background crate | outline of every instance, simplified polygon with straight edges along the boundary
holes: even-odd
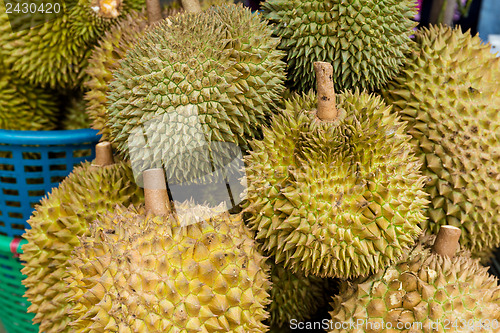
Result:
[[[0,130],[0,235],[11,237],[21,236],[29,226],[26,222],[29,218],[35,206],[39,203],[40,199],[68,175],[77,164],[95,158],[95,145],[100,139],[95,130],[86,129],[78,130],[50,131],[26,131]]]
[[[22,264],[16,256],[21,252],[21,246],[27,241],[13,238],[0,235],[0,320],[8,333],[38,333],[38,326],[32,324],[32,320],[36,314],[26,313],[29,303],[23,296],[25,292],[25,288],[21,282],[25,276],[21,274]]]

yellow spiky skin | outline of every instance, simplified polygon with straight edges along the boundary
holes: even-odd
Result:
[[[92,226],[90,235],[82,238],[82,246],[75,249],[71,263],[70,275],[67,280],[71,290],[68,295],[75,306],[69,313],[74,332],[135,332],[139,333],[190,332],[265,332],[267,327],[261,322],[268,317],[265,307],[269,302],[268,290],[270,286],[265,258],[258,253],[252,234],[245,226],[240,216],[229,217],[226,213],[195,223],[181,226],[182,222],[172,216],[164,217],[145,214],[143,207],[116,207],[113,212],[100,216]]]
[[[200,6],[202,10],[206,10],[212,6],[218,6],[230,4],[234,4],[236,2],[232,0],[200,0]],[[182,5],[181,0],[174,0],[170,3],[171,8],[178,9],[182,8]]]
[[[80,89],[86,75],[84,69],[87,66],[92,47],[96,44],[105,31],[115,24],[129,12],[143,8],[145,4],[144,0],[118,0],[112,1],[90,0],[83,0],[79,1],[58,2],[61,7],[61,14],[49,21],[31,28],[13,32],[4,11],[0,12],[0,16],[3,16],[0,27],[0,53],[4,58],[7,65],[15,71],[17,76],[33,84],[48,88],[63,90]],[[111,13],[107,8],[113,7]]]
[[[143,192],[133,181],[133,176],[130,166],[122,162],[104,167],[92,167],[90,162],[77,167],[63,182],[41,201],[29,221],[31,229],[27,230],[24,236],[29,242],[24,246],[21,258],[25,266],[22,271],[28,277],[22,282],[27,288],[26,297],[32,304],[29,308],[29,312],[37,313],[33,322],[40,324],[40,332],[53,333],[70,332],[71,330],[67,325],[70,321],[64,313],[71,305],[65,295],[68,290],[63,280],[68,274],[68,260],[73,249],[80,244],[78,237],[88,233],[88,224],[100,213],[108,210],[117,204],[127,204],[143,202]]]
[[[280,59],[284,54],[276,49],[280,40],[271,36],[271,30],[259,15],[240,5],[213,6],[203,12],[177,15],[149,30],[126,55],[115,72],[108,98],[108,123],[113,141],[124,154],[136,155],[137,164],[142,163],[142,168],[159,167],[151,163],[162,162],[167,174],[167,181],[182,182],[201,178],[215,170],[223,169],[231,152],[226,153],[226,147],[239,146],[246,149],[248,140],[260,135],[260,126],[267,121],[273,107],[280,99],[285,77],[284,64]],[[147,135],[147,142],[137,146],[130,145],[130,139],[143,140]],[[195,135],[201,136],[206,145],[193,141]],[[224,152],[214,153],[217,148]]]
[[[436,332],[498,332],[500,328],[500,288],[497,278],[488,274],[487,268],[480,266],[477,260],[471,259],[469,251],[462,251],[452,259],[433,253],[427,245],[421,243],[412,250],[407,258],[395,265],[380,271],[371,277],[352,282],[344,282],[339,295],[334,297],[332,316],[332,328],[337,324],[339,328],[342,322],[347,323],[351,321],[362,323],[357,329],[332,329],[330,333],[345,332],[378,332],[382,333],[397,332],[427,333]],[[385,323],[384,329],[369,329],[377,326],[366,326],[380,324]],[[389,329],[388,322],[394,329]],[[434,330],[433,323],[437,323]],[[405,322],[408,326],[404,329]]]
[[[271,260],[268,261],[271,267],[271,278],[272,286],[270,294],[272,301],[268,308],[270,315],[269,324],[273,327],[283,327],[288,326],[291,320],[303,321],[309,319],[316,314],[317,310],[327,305],[328,283],[327,279],[320,278],[313,275],[306,276],[301,272],[294,273]]]
[[[275,34],[282,38],[280,48],[287,52],[288,76],[288,85],[294,90],[306,92],[315,87],[315,74],[312,64],[317,61],[323,61],[331,63],[335,69],[333,77],[336,91],[358,88],[372,91],[379,88],[398,73],[406,61],[406,56],[411,44],[410,36],[416,23],[412,20],[416,13],[416,1],[412,0],[266,0],[262,6],[265,17],[275,25]]]
[[[421,231],[418,224],[424,221],[423,209],[427,202],[422,188],[425,180],[419,170],[420,164],[414,155],[404,125],[377,96],[356,92],[337,95],[338,119],[333,122],[322,122],[316,116],[317,96],[312,92],[307,95],[296,95],[286,102],[286,109],[274,117],[271,126],[264,130],[264,140],[251,142],[252,150],[246,159],[248,188],[246,210],[249,214],[248,222],[252,229],[257,231],[257,239],[262,240],[264,249],[290,269],[320,276],[348,278],[368,274],[385,267],[399,259],[404,250],[413,245],[414,239]]]
[[[428,219],[421,226],[436,234],[441,225],[451,225],[462,229],[461,245],[469,249],[476,258],[500,246],[500,65],[500,59],[490,53],[490,46],[483,44],[478,36],[472,37],[469,32],[463,33],[458,29],[440,26],[434,26],[428,29],[423,29],[416,34],[417,47],[403,73],[384,90],[383,95],[388,102],[393,104],[395,110],[408,125],[408,133],[412,135],[417,154],[423,163],[423,173],[428,179],[425,189],[430,195],[431,202],[427,211]]]

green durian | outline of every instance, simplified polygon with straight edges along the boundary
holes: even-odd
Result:
[[[500,325],[500,288],[497,278],[488,274],[487,268],[481,266],[478,261],[470,258],[470,251],[461,251],[453,258],[442,256],[433,252],[427,242],[418,244],[405,259],[392,266],[381,270],[372,276],[354,281],[345,281],[341,286],[341,293],[334,298],[330,333],[339,332],[413,332],[418,333],[443,332],[498,332]],[[347,329],[350,322],[359,323],[352,329]],[[344,329],[340,328],[344,322]]]
[[[285,102],[286,108],[274,117],[270,127],[264,129],[264,140],[254,140],[251,144],[252,149],[246,159],[248,188],[245,207],[248,213],[248,222],[252,229],[257,231],[256,238],[263,242],[263,248],[286,268],[323,277],[349,278],[366,275],[386,267],[400,258],[404,251],[414,244],[414,239],[421,231],[418,225],[424,221],[423,209],[427,204],[426,195],[422,190],[425,179],[419,171],[421,165],[412,150],[404,124],[379,97],[358,91],[336,95],[338,118],[333,121],[321,121],[316,115],[317,95],[312,91],[306,95],[297,94]]]
[[[72,96],[74,97],[69,97],[63,111],[63,118],[61,124],[62,129],[67,130],[90,128],[91,121],[87,113],[87,102],[80,96]]]
[[[478,36],[472,37],[469,32],[463,33],[458,29],[441,26],[433,26],[416,32],[417,47],[411,56],[411,60],[400,76],[390,83],[382,93],[386,100],[394,105],[394,110],[408,125],[408,133],[412,135],[412,141],[417,150],[417,155],[423,164],[422,172],[428,179],[425,189],[430,195],[430,204],[427,210],[427,218],[421,226],[434,234],[442,225],[452,225],[462,229],[461,245],[470,250],[475,257],[484,255],[500,245],[500,60],[490,53],[490,46],[483,44]]]
[[[275,264],[271,258],[268,262],[271,267],[271,271],[270,275],[272,284],[270,295],[272,301],[268,308],[270,314],[269,323],[276,331],[280,327],[287,327],[292,319],[299,321],[304,321],[313,317],[320,308],[327,306],[328,288],[328,280],[311,275],[306,276],[301,272],[294,273],[279,264]]]
[[[259,135],[261,125],[268,120],[274,104],[279,102],[285,77],[282,51],[275,50],[280,39],[271,37],[271,30],[259,15],[240,5],[216,6],[202,12],[178,15],[156,25],[146,33],[126,55],[115,72],[108,96],[109,105],[106,126],[110,128],[112,141],[143,170],[163,164],[169,182],[176,183],[194,182],[212,172],[223,169],[241,149],[246,149],[248,140]]]
[[[264,15],[275,26],[275,34],[282,38],[280,46],[287,54],[288,85],[294,90],[305,92],[315,87],[315,74],[312,67],[314,61],[325,61],[333,64],[335,89],[339,91],[346,89],[360,88],[372,91],[379,88],[398,73],[406,61],[405,55],[410,49],[412,30],[417,24],[412,20],[416,13],[416,2],[412,0],[352,0],[348,1],[334,0],[267,0],[262,5]]]
[[[127,13],[134,10],[139,10],[144,7],[144,0],[71,0],[60,2],[61,14],[49,21],[31,28],[13,32],[5,12],[1,12],[0,41],[2,47],[0,54],[8,66],[15,72],[17,76],[35,85],[39,85],[43,87],[66,90],[81,88],[81,84],[85,79],[86,74],[84,70],[91,52],[92,48],[103,34],[108,29]]]
[[[198,214],[199,209],[210,213],[210,209],[198,208],[195,214],[201,218],[198,222],[185,225],[183,220],[171,216],[156,216],[145,212],[143,208],[117,206],[110,213],[99,216],[91,227],[89,235],[82,238],[82,245],[73,251],[67,283],[71,291],[68,295],[71,303],[76,304],[69,313],[72,330],[79,332],[135,332],[139,333],[188,332],[266,332],[266,326],[262,323],[268,316],[265,308],[269,301],[269,275],[266,260],[258,251],[252,234],[245,226],[240,216],[230,216],[224,212],[206,219]]]
[[[240,2],[242,1],[224,0],[200,0],[199,2],[202,10],[206,10],[212,6],[220,6],[229,4],[233,4],[236,2]],[[175,9],[182,8],[182,1],[180,0],[173,0],[170,5],[170,7]]]
[[[148,26],[148,21],[145,13],[133,12],[111,28],[106,32],[98,44],[93,50],[88,62],[90,63],[85,70],[89,78],[84,84],[88,90],[85,95],[85,98],[88,102],[88,114],[92,122],[92,128],[99,130],[103,141],[109,141],[110,137],[110,128],[105,126],[107,120],[106,107],[107,100],[106,95],[109,91],[109,84],[113,78],[113,71],[119,67],[119,62],[125,55],[128,50],[132,48],[138,38],[143,35],[144,31]]]
[[[110,210],[117,204],[137,204],[143,201],[143,191],[133,181],[132,171],[129,165],[123,162],[117,163],[109,166],[97,167],[92,166],[91,161],[75,168],[67,178],[45,198],[43,198],[28,222],[31,227],[23,236],[29,241],[23,248],[21,259],[25,266],[22,271],[27,276],[22,283],[27,287],[26,296],[31,303],[28,311],[36,314],[34,322],[40,324],[40,332],[52,333],[71,332],[72,330],[68,327],[69,319],[65,313],[72,305],[65,296],[68,290],[63,280],[68,276],[69,260],[72,250],[80,245],[79,237],[88,234],[88,224],[94,220],[99,213]]]
[[[0,56],[0,129],[13,130],[52,130],[56,128],[57,124],[57,118],[59,114],[59,107],[57,92],[31,85],[15,76],[9,68],[3,64]]]

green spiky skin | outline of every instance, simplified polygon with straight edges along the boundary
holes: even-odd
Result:
[[[13,75],[11,70],[4,66],[0,57],[0,128],[11,130],[52,130],[56,128],[56,122],[59,111],[58,96],[56,92],[31,85]]]
[[[368,274],[385,267],[397,260],[406,248],[414,244],[414,237],[421,232],[418,224],[424,221],[423,209],[427,202],[423,191],[424,179],[419,172],[420,164],[413,154],[404,125],[377,96],[359,92],[337,95],[337,107],[340,115],[335,122],[322,122],[316,116],[317,96],[311,91],[308,95],[297,95],[286,102],[286,109],[274,118],[270,128],[264,130],[264,139],[252,141],[252,150],[246,159],[248,188],[246,210],[250,213],[248,221],[251,228],[257,231],[257,239],[263,240],[263,248],[290,269],[320,276],[349,278]]]
[[[91,233],[82,239],[82,246],[75,249],[72,256],[70,274],[67,281],[72,291],[67,295],[75,305],[70,314],[73,329],[78,332],[134,332],[138,333],[189,332],[266,332],[266,326],[262,323],[268,316],[265,307],[269,302],[268,290],[270,285],[266,260],[257,250],[252,234],[245,226],[240,217],[221,214],[194,224],[183,225],[172,216],[165,217],[145,214],[144,209],[116,207],[113,212],[102,216],[91,226]]]
[[[106,104],[107,100],[106,95],[109,90],[109,84],[113,78],[112,72],[119,67],[118,61],[122,59],[138,38],[143,35],[144,31],[148,25],[146,14],[134,12],[128,15],[118,24],[107,31],[99,43],[94,49],[89,59],[89,64],[86,69],[89,79],[84,85],[89,91],[85,94],[85,98],[88,102],[88,112],[89,116],[92,120],[92,128],[99,130],[103,141],[109,141],[110,137],[109,128],[105,126],[106,120]]]
[[[120,68],[115,71],[109,95],[108,122],[111,132],[112,139],[123,153],[128,154],[143,164],[144,169],[163,163],[169,181],[182,182],[203,177],[213,170],[221,169],[227,164],[225,147],[221,148],[224,153],[213,154],[215,146],[222,142],[246,148],[248,139],[259,135],[261,125],[267,121],[275,102],[279,101],[285,77],[281,51],[276,50],[279,40],[271,36],[271,30],[259,15],[240,5],[217,6],[200,13],[176,15],[167,22],[160,23],[146,33],[120,63]],[[150,136],[145,144],[148,149],[129,147],[128,139],[144,140],[143,131]],[[206,142],[207,146],[198,145],[202,141]]]
[[[50,21],[32,28],[16,32],[12,31],[9,23],[5,18],[7,14],[3,11],[0,16],[4,16],[3,23],[0,27],[0,40],[2,47],[0,53],[4,56],[6,64],[14,70],[17,76],[33,84],[49,88],[65,90],[81,88],[81,84],[85,79],[85,71],[92,48],[107,29],[108,29],[127,13],[134,10],[139,10],[144,7],[144,0],[123,0],[118,18],[107,18],[96,12],[91,8],[95,6],[95,0],[72,0],[60,2],[62,14]]]
[[[90,162],[78,167],[47,197],[43,199],[28,222],[31,227],[23,236],[28,240],[28,244],[24,245],[21,259],[25,266],[22,271],[27,277],[22,283],[27,287],[26,296],[31,303],[28,311],[36,313],[34,322],[40,324],[40,332],[53,333],[68,332],[72,331],[67,325],[70,321],[64,313],[71,305],[65,296],[68,290],[63,280],[68,274],[68,260],[73,249],[80,245],[79,237],[88,233],[88,224],[96,218],[97,214],[111,209],[116,204],[137,204],[144,201],[142,191],[134,182],[131,169],[126,163],[119,163],[104,167],[92,167]]]
[[[423,174],[429,179],[426,186],[431,202],[427,211],[428,219],[421,226],[436,234],[441,225],[452,225],[462,229],[461,245],[471,250],[473,256],[482,256],[500,245],[500,130],[500,59],[491,54],[489,45],[483,45],[479,37],[446,27],[435,26],[416,33],[417,47],[403,73],[384,90],[383,95],[388,102],[394,104],[394,109],[408,125],[408,133],[412,135],[419,157],[423,163]]]
[[[356,87],[368,90],[377,89],[398,73],[405,62],[405,55],[411,44],[410,36],[416,24],[412,20],[416,13],[414,0],[355,0],[351,1],[329,0],[268,0],[262,4],[266,18],[275,24],[275,33],[283,39],[279,47],[287,52],[288,76],[288,85],[294,90],[305,92],[315,87],[315,74],[312,64],[317,61],[330,62],[334,68],[334,84],[337,91]]]
[[[305,276],[302,272],[294,273],[280,265],[268,260],[271,267],[271,276],[272,288],[270,293],[272,302],[269,306],[270,319],[269,320],[271,327],[283,327],[288,326],[291,320],[304,321],[311,318],[320,308],[326,306],[327,302],[326,297],[328,293],[328,280],[317,277],[313,275]]]
[[[396,329],[398,322],[401,328],[406,323],[413,323],[406,326],[414,328],[410,331],[415,333],[446,332],[498,332],[498,326],[493,326],[494,320],[500,321],[500,288],[497,278],[488,274],[487,268],[480,266],[478,261],[470,258],[470,253],[464,250],[452,259],[433,253],[429,247],[419,244],[406,259],[370,277],[351,282],[342,283],[340,295],[334,297],[332,316],[332,328],[335,323],[354,321],[377,323],[391,323],[394,329],[367,330],[365,325],[357,328],[356,332],[407,332],[410,330]],[[329,332],[353,332],[353,330],[334,329]],[[438,323],[436,330],[432,330],[432,322]],[[485,323],[490,324],[490,329],[486,329]],[[479,328],[482,323],[484,328]]]
[[[63,115],[63,119],[61,124],[62,129],[67,130],[90,128],[91,121],[87,113],[87,102],[81,97],[71,97],[68,102],[64,109]]]

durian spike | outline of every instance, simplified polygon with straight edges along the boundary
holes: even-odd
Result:
[[[145,201],[145,207],[147,211],[157,215],[170,215],[171,209],[167,189],[164,172],[162,168],[155,168],[153,169],[149,169],[143,172],[144,191]]]
[[[106,141],[105,141],[98,143],[95,148],[96,150],[96,156],[92,164],[92,166],[102,167],[105,166],[114,164],[114,160],[113,155],[111,143]]]
[[[456,227],[447,225],[443,225],[440,229],[437,236],[433,246],[433,251],[438,254],[444,256],[448,257],[453,258],[455,254],[459,244],[459,240],[461,233],[461,229]]]
[[[201,10],[201,8],[199,0],[181,0],[183,9],[187,12],[192,13],[200,12]]]
[[[335,92],[333,82],[333,68],[331,64],[326,62],[314,62],[313,64],[316,76],[317,90],[318,99],[317,110],[317,116],[320,120],[327,121],[334,121],[337,117],[338,113],[335,102]]]
[[[148,23],[151,25],[162,20],[162,11],[161,7],[160,2],[159,0],[146,0],[146,4],[148,19]]]

